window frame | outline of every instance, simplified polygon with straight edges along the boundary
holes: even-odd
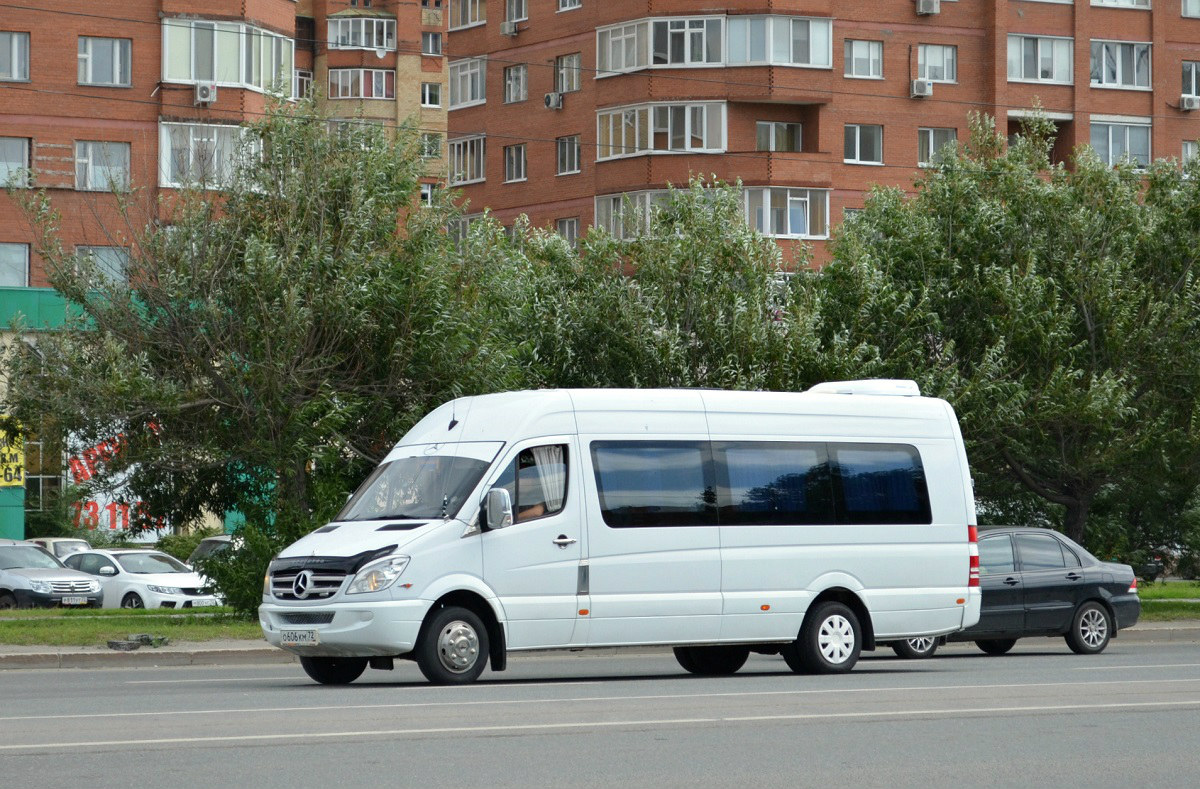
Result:
[[[395,51],[397,47],[397,20],[393,18],[365,17],[340,17],[327,19],[327,45],[330,50],[376,50]],[[358,43],[354,43],[354,27],[358,27]],[[344,37],[340,34],[344,28],[348,34]]]
[[[1200,96],[1200,61],[1191,61],[1185,60],[1181,62],[1181,95],[1190,96]],[[1188,77],[1186,72],[1191,70],[1191,90],[1187,84]]]
[[[562,93],[577,92],[581,90],[582,80],[582,53],[576,52],[555,57],[555,92]]]
[[[128,267],[131,260],[130,248],[108,245],[76,245],[75,250],[76,257],[88,256],[101,274],[109,284],[128,282]],[[112,268],[101,263],[96,256],[100,253],[117,253],[118,257],[122,258],[120,276],[116,276]]]
[[[1181,17],[1186,18],[1200,18],[1200,0],[1182,0],[1181,5]]]
[[[882,124],[848,124],[844,125],[844,154],[843,163],[848,164],[875,166],[884,166],[884,128]],[[861,158],[863,146],[862,139],[864,129],[879,129],[879,151],[880,157],[877,161]],[[849,142],[845,135],[854,128],[854,157],[849,156],[846,147]]]
[[[957,127],[918,127],[918,167],[934,167],[941,163],[933,159],[943,148],[951,142],[957,142]],[[951,132],[952,136],[938,145],[934,145],[934,139],[937,132]],[[924,144],[927,156],[922,160],[922,148]],[[928,143],[923,143],[923,137],[929,137]]]
[[[421,54],[424,56],[442,56],[444,49],[443,34],[439,31],[421,31]]]
[[[11,186],[15,188],[30,188],[32,177],[32,138],[24,137],[0,137],[0,142],[8,142],[17,141],[20,152],[20,163],[16,164],[17,160],[0,160],[0,185],[0,190],[9,187],[11,178]],[[12,178],[17,173],[22,175],[18,178]]]
[[[75,191],[128,191],[131,185],[131,143],[122,141],[76,140],[74,146],[75,178]],[[107,151],[109,146],[117,146],[118,150],[124,150],[124,183],[111,182],[103,185],[96,185],[94,180],[99,168],[114,169],[104,164],[98,164],[93,146],[101,146]],[[85,175],[81,186],[80,171],[81,166],[85,168]],[[109,159],[107,154],[101,158]]]
[[[744,220],[752,228],[767,237],[809,240],[828,239],[830,234],[829,201],[831,190],[822,188],[770,186],[753,186],[744,188],[743,205]],[[798,203],[804,204],[805,232],[796,232],[792,226],[793,210]],[[776,218],[783,218],[787,223],[786,232],[780,232],[776,227]],[[776,197],[782,197],[782,205],[777,208],[774,204]],[[820,219],[821,228],[814,228],[814,219]],[[762,216],[755,214],[756,205]]]
[[[918,50],[917,78],[934,83],[943,84],[957,84],[957,45],[951,44],[929,43],[919,43]],[[947,75],[942,78],[936,78],[929,76],[931,65],[930,61],[931,49],[941,50],[942,56],[940,66]],[[949,74],[952,70],[953,74]]]
[[[21,277],[23,283],[10,285],[0,284],[0,288],[7,287],[18,287],[25,288],[30,286],[31,278],[31,244],[20,242],[0,242],[0,249],[8,248],[9,253],[15,250],[19,252],[23,252],[23,276]]]
[[[756,150],[764,152],[803,153],[803,123],[799,122],[769,121],[756,121]],[[779,130],[781,126],[786,128],[795,127],[795,138],[798,147],[794,149],[778,147]],[[762,137],[765,126],[768,138],[767,147],[761,147]]]
[[[1033,34],[1009,33],[1007,38],[1008,56],[1007,82],[1070,85],[1074,85],[1074,38],[1065,36],[1052,36]],[[1043,46],[1049,42],[1051,49],[1050,62],[1056,65],[1056,58],[1054,54],[1054,45],[1059,42],[1067,42],[1067,74],[1066,79],[1040,77],[1043,57]],[[1035,59],[1038,76],[1030,77],[1024,74],[1025,58],[1025,43],[1028,39],[1035,42]],[[1014,62],[1012,51],[1014,44],[1020,48],[1020,64],[1022,73],[1015,77],[1012,68]]]
[[[440,82],[422,82],[420,87],[421,107],[426,108],[438,108],[442,107],[441,98],[441,88],[442,86]]]
[[[486,24],[487,18],[485,0],[449,0],[448,27],[449,32]]]
[[[880,80],[884,79],[883,68],[884,62],[883,55],[885,42],[877,40],[848,38],[844,40],[843,55],[844,60],[843,77],[851,79],[865,79]],[[871,66],[875,65],[874,49],[878,48],[878,73],[862,74],[857,73],[852,70],[852,65],[858,62],[858,58],[853,52],[860,44],[868,47],[868,60]]]
[[[453,110],[486,104],[486,57],[475,57],[453,61],[448,64],[449,93],[448,110]],[[468,97],[464,99],[460,94],[466,85]]]
[[[1099,120],[1092,119],[1090,123],[1089,136],[1089,143],[1099,156],[1101,151],[1096,150],[1093,141],[1096,127],[1101,126],[1108,127],[1106,153],[1100,157],[1111,168],[1127,157],[1137,170],[1146,170],[1153,161],[1153,128],[1152,123],[1145,123],[1131,120],[1123,121],[1103,119]],[[1147,160],[1145,164],[1129,155],[1130,147],[1130,133],[1131,129],[1145,129],[1147,140]],[[1112,155],[1113,132],[1118,128],[1123,129],[1124,137],[1124,155],[1114,161]]]
[[[449,186],[458,186],[486,182],[486,135],[476,134],[447,140],[448,182]],[[459,174],[458,166],[466,163],[466,168],[461,171],[465,176]]]
[[[525,142],[503,147],[504,161],[504,183],[520,183],[528,180],[527,173],[527,151]]]
[[[243,127],[227,124],[184,123],[177,122],[159,122],[159,186],[163,188],[186,188],[204,185],[211,189],[219,189],[227,184],[227,180],[221,177],[223,169],[226,177],[231,177],[236,166],[236,158],[244,131]],[[187,131],[187,157],[189,176],[196,152],[199,133],[209,136],[214,155],[220,154],[224,145],[227,149],[229,157],[227,162],[214,161],[216,166],[213,173],[201,179],[182,181],[171,178],[176,170],[174,163],[176,149],[173,132]],[[220,135],[225,135],[225,140],[220,139]]]
[[[519,22],[528,20],[528,0],[504,0],[505,10],[504,22]]]
[[[161,68],[161,81],[170,84],[210,84],[265,93],[282,83],[289,91],[294,80],[295,64],[295,39],[251,24],[179,17],[164,17],[162,21]],[[211,79],[197,76],[197,29],[209,29],[212,35],[211,54],[213,75]],[[236,67],[223,62],[218,33],[237,35]],[[176,37],[187,40],[187,73],[182,77],[176,73],[175,53]],[[236,80],[225,79],[232,71],[236,72]]]
[[[577,134],[556,138],[556,175],[570,175],[582,173],[582,159],[581,136]],[[569,168],[573,160],[574,165],[573,169],[564,169],[564,165]]]
[[[419,139],[419,150],[421,158],[426,159],[434,159],[441,158],[442,152],[443,135],[438,132],[421,132]]]
[[[556,232],[567,241],[572,248],[578,248],[580,221],[579,217],[556,218]]]
[[[558,0],[556,12],[561,12],[582,9],[582,0]]]
[[[1153,42],[1145,42],[1099,39],[1091,39],[1089,50],[1089,83],[1092,88],[1116,90],[1132,90],[1148,92],[1153,90]],[[1120,47],[1133,47],[1133,53],[1131,58],[1135,81],[1131,83],[1121,81],[1125,69],[1124,60],[1119,51],[1113,62],[1117,67],[1116,82],[1106,82],[1107,71],[1106,67],[1107,59],[1106,48],[1111,46]],[[1146,80],[1144,85],[1136,82],[1138,67],[1138,48],[1145,48]],[[1097,67],[1096,55],[1098,46],[1100,47],[1101,61]]]
[[[132,87],[132,39],[109,37],[85,36],[79,35],[77,47],[77,84],[81,85],[101,87]],[[109,76],[115,78],[111,81],[99,81],[94,78],[94,54],[93,49],[95,42],[104,42],[112,46],[112,72]]]
[[[634,156],[666,154],[716,154],[727,152],[728,114],[726,101],[698,101],[694,102],[656,102],[607,108],[596,111],[597,135],[596,162]],[[658,148],[654,146],[656,135],[664,132],[669,140],[675,136],[670,112],[677,109],[683,112],[682,138],[685,144],[682,148]],[[693,147],[695,110],[703,107],[703,146]],[[709,128],[713,125],[708,115],[715,110],[721,114],[715,124],[721,139],[709,141]],[[668,110],[668,126],[660,133],[659,109]],[[632,126],[632,150],[627,144]],[[620,145],[613,144],[620,129]],[[611,153],[619,147],[621,153]]]
[[[30,56],[31,42],[31,33],[26,31],[16,31],[0,30],[0,37],[9,37],[9,63],[0,65],[0,82],[29,82],[31,78],[31,60]]]
[[[528,66],[524,63],[505,67],[503,71],[504,81],[504,88],[503,103],[510,104],[523,102],[528,100]]]
[[[327,100],[395,100],[396,74],[395,69],[381,69],[357,67],[328,69],[328,85]],[[383,95],[375,95],[376,84],[381,84]],[[370,75],[371,95],[367,95],[367,75]],[[335,96],[335,78],[337,82],[337,92]],[[353,93],[356,83],[358,94]],[[342,81],[348,83],[343,86]]]

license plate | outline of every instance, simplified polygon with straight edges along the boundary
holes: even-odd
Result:
[[[281,632],[281,644],[287,646],[310,645],[315,645],[319,644],[317,631],[313,630],[285,630]]]
[[[200,607],[213,606],[217,605],[217,601],[213,598],[198,598],[192,601],[192,607]]]
[[[64,596],[61,601],[62,605],[66,606],[73,605],[87,605],[88,601],[87,597],[81,596]]]

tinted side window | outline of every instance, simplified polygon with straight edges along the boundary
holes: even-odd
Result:
[[[1014,552],[1011,538],[1006,534],[981,538],[978,543],[981,574],[1015,573],[1015,563]]]
[[[825,446],[819,443],[799,443],[731,442],[713,444],[718,486],[719,517],[721,525],[753,524],[786,525],[832,524],[834,516]]]
[[[841,520],[850,524],[930,524],[932,520],[927,487],[920,457],[915,447],[895,444],[830,444],[830,453],[835,469],[835,483],[840,490]]]
[[[633,441],[597,441],[590,444],[602,516],[606,524],[612,527],[697,526],[716,524],[715,495],[707,442]]]
[[[1016,538],[1020,557],[1022,571],[1065,568],[1065,563],[1060,542],[1056,539],[1048,535],[1034,534],[1017,534]]]

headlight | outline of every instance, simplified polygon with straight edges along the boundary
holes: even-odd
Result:
[[[401,575],[410,561],[410,557],[404,556],[392,556],[368,565],[359,571],[347,589],[347,594],[377,592],[385,589],[394,583]]]
[[[30,587],[32,591],[43,594],[48,594],[52,593],[52,582],[35,580],[30,580]]]
[[[151,592],[159,594],[174,595],[182,594],[182,589],[178,587],[147,585],[147,590]]]
[[[272,592],[269,572],[264,575],[262,594],[264,598],[268,598],[272,597]]]
[[[88,591],[90,593],[97,593],[101,590],[101,585],[99,581],[93,580],[89,582]]]

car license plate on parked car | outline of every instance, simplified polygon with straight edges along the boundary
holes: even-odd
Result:
[[[283,630],[281,633],[281,643],[285,646],[308,645],[315,645],[319,644],[317,631],[313,630]]]
[[[204,607],[217,605],[217,602],[215,598],[198,598],[192,601],[192,607]]]
[[[80,605],[88,605],[88,598],[84,596],[66,596],[61,599],[61,604],[65,606]]]

